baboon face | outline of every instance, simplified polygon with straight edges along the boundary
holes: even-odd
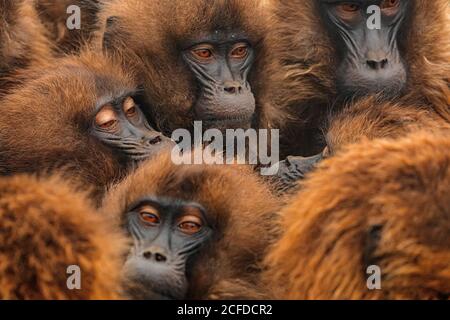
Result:
[[[356,95],[363,95],[373,93],[380,93],[389,97],[400,93],[406,82],[407,75],[398,44],[398,36],[409,11],[410,1],[400,0],[376,0],[342,1],[320,0],[319,7],[326,24],[339,55],[339,63],[337,71],[337,87],[345,96]],[[377,14],[380,19],[377,27]]]
[[[50,64],[44,68],[29,70],[30,79],[22,86],[5,97],[2,101],[2,116],[0,120],[0,165],[2,173],[34,172],[44,170],[52,170],[63,166],[75,170],[77,176],[81,176],[86,182],[92,183],[102,191],[104,186],[113,180],[121,178],[130,165],[134,167],[134,162],[153,157],[161,151],[174,145],[173,141],[152,128],[143,115],[140,104],[136,103],[139,96],[139,91],[131,76],[122,69],[120,62],[92,52],[85,52],[80,56],[69,57],[59,60],[57,66]]]
[[[243,127],[249,126],[255,110],[255,100],[247,78],[248,74],[253,63],[253,49],[245,36],[238,33],[230,33],[217,31],[187,45],[183,50],[183,57],[195,77],[200,89],[199,95],[193,107],[196,119],[203,120],[206,126],[219,128],[232,126]]]
[[[99,20],[103,23],[99,40],[104,49],[110,52],[119,52],[126,57],[126,63],[140,70],[139,79],[143,86],[146,103],[153,108],[143,111],[166,135],[179,128],[191,129],[193,121],[203,121],[203,128],[246,128],[251,126],[256,111],[255,94],[257,85],[255,81],[258,68],[258,63],[266,27],[261,3],[254,0],[242,1],[238,0],[218,1],[193,0],[183,1],[148,1],[130,0],[125,3],[114,0],[105,4],[99,15]]]
[[[196,203],[190,203],[179,200],[149,197],[141,199],[130,208],[126,214],[126,227],[133,240],[133,245],[125,264],[125,273],[128,278],[139,284],[139,289],[130,287],[130,294],[134,296],[139,295],[140,298],[153,299],[181,299],[185,297],[188,285],[186,276],[187,262],[210,237],[212,230],[208,223],[206,213],[202,206]]]
[[[151,128],[140,109],[131,96],[122,96],[101,106],[95,116],[92,128],[92,134],[107,145],[130,158],[136,161],[143,160],[157,153],[172,144],[171,140]]]

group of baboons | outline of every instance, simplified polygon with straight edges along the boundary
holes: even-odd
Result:
[[[446,0],[0,0],[0,237],[0,299],[450,299],[450,2]],[[176,128],[192,129],[193,121],[202,121],[206,128],[280,129],[281,161],[277,177],[263,177],[250,165],[176,165],[171,161],[172,133]],[[81,270],[81,288],[69,289],[67,267],[75,265]],[[82,28],[68,29],[67,20],[79,7]],[[380,271],[379,287],[369,285],[373,265]],[[367,23],[374,18],[378,25],[374,28]]]

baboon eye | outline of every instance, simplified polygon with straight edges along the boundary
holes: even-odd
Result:
[[[388,15],[392,15],[397,13],[399,8],[400,0],[383,0],[380,6],[380,7],[384,13]]]
[[[241,59],[245,58],[248,54],[248,45],[246,44],[241,44],[243,43],[236,45],[232,50],[230,54],[230,56],[234,58]]]
[[[135,116],[137,112],[137,108],[134,101],[131,97],[127,97],[124,102],[123,105],[123,110],[127,117],[131,117]]]
[[[160,222],[160,217],[158,211],[153,207],[149,205],[146,205],[139,208],[139,215],[142,221],[146,224],[152,226],[158,225]]]
[[[197,46],[191,50],[191,53],[197,58],[201,60],[207,60],[211,58],[212,58],[213,54],[212,49],[209,47],[201,46]]]
[[[360,10],[360,6],[358,4],[352,3],[343,3],[338,5],[338,9],[347,12],[356,12]]]
[[[95,118],[95,122],[97,126],[104,130],[112,130],[116,127],[117,123],[118,122],[116,113],[112,107],[113,106],[107,105],[103,107],[102,107],[100,111],[96,114]]]
[[[350,3],[346,3],[338,4],[336,6],[336,11],[338,15],[341,19],[347,20],[351,20],[358,16],[360,9],[360,5],[353,3],[348,2]]]
[[[178,224],[178,229],[182,232],[186,234],[191,235],[197,233],[201,230],[203,226],[203,222],[201,218],[197,216],[193,215],[186,215],[179,219]]]
[[[383,0],[381,4],[381,7],[382,9],[387,8],[397,7],[399,5],[400,1],[401,0]]]

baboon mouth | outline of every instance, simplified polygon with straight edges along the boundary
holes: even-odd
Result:
[[[240,128],[240,127],[244,128],[248,128],[250,125],[252,121],[253,117],[253,115],[239,115],[241,116],[214,118],[206,118],[202,119],[204,126],[210,128]]]

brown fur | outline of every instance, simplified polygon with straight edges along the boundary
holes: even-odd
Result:
[[[112,150],[93,137],[88,131],[92,123],[96,107],[99,101],[122,95],[129,90],[135,90],[136,86],[129,75],[125,74],[119,63],[114,63],[112,58],[86,51],[80,58],[70,57],[60,60],[30,74],[30,79],[26,84],[9,95],[1,102],[0,133],[0,175],[28,172],[52,171],[63,166],[67,173],[78,176],[87,186],[92,186],[94,196],[101,195],[105,186],[124,175],[128,160],[112,152]]]
[[[450,295],[450,245],[449,241],[450,227],[450,147],[449,130],[437,134],[418,132],[398,140],[381,139],[352,146],[344,153],[323,162],[303,185],[303,189],[281,213],[284,217],[285,234],[273,248],[266,262],[270,268],[265,275],[271,288],[277,292],[277,297],[287,299],[448,299]],[[370,265],[378,265],[381,269],[381,290],[368,290],[366,286],[366,268]]]
[[[440,116],[428,108],[420,105],[403,105],[399,103],[391,102],[380,102],[373,98],[368,98],[349,105],[336,115],[332,116],[330,126],[327,132],[326,137],[328,153],[332,154],[343,148],[348,144],[357,143],[362,140],[372,140],[378,138],[398,138],[414,131],[421,130],[435,131],[445,128],[450,128],[450,123],[443,121]]]
[[[97,16],[96,16],[99,9],[99,4],[97,0],[36,0],[36,7],[42,22],[48,31],[51,39],[59,50],[63,52],[78,52],[84,43],[90,40],[96,28]],[[67,8],[71,5],[77,5],[81,11],[81,29],[69,30],[66,25],[67,20],[71,14],[67,14]]]
[[[333,104],[337,96],[335,71],[337,67],[336,54],[325,28],[321,23],[314,4],[316,0],[280,0],[274,9],[274,17],[267,41],[270,65],[267,69],[268,85],[264,100],[272,101],[264,106],[266,126],[282,129],[282,142],[285,152],[303,155],[314,154],[320,151],[324,143],[320,139],[323,122],[330,108],[340,107]],[[401,46],[406,53],[404,60],[409,69],[408,81],[403,100],[408,105],[417,103],[434,112],[447,121],[450,121],[450,90],[449,86],[450,78],[450,17],[448,0],[414,0],[414,8],[412,16],[406,29],[407,33],[402,41]]]
[[[31,1],[17,0],[0,0],[0,94],[5,94],[9,88],[20,82],[20,78],[21,71],[31,66],[35,66],[40,65],[52,57],[52,49],[46,35],[44,27],[40,24],[39,19]]]
[[[123,223],[124,213],[133,203],[145,196],[162,196],[197,202],[205,208],[212,221],[213,237],[208,245],[202,249],[194,264],[189,281],[188,299],[259,299],[267,295],[259,285],[260,262],[268,245],[272,242],[278,231],[278,221],[276,213],[279,207],[279,201],[253,172],[250,168],[235,166],[182,165],[178,166],[173,164],[169,154],[165,154],[143,165],[120,184],[105,198],[103,211],[107,214],[111,214]]]
[[[181,58],[180,47],[182,42],[192,38],[196,38],[203,33],[211,33],[215,30],[241,30],[248,36],[250,41],[255,47],[256,54],[260,53],[253,66],[249,81],[258,104],[258,83],[256,73],[259,69],[260,59],[263,55],[263,37],[267,26],[264,8],[268,1],[252,0],[215,0],[211,1],[201,0],[177,1],[156,0],[151,1],[130,0],[126,1],[114,0],[105,2],[99,16],[101,38],[103,38],[106,22],[109,17],[115,17],[111,31],[106,33],[106,40],[110,47],[128,52],[132,54],[128,61],[132,62],[136,60],[140,61],[142,72],[139,77],[144,83],[144,88],[149,104],[153,105],[152,117],[164,133],[168,134],[175,129],[182,128],[191,128],[194,118],[193,107],[197,97],[197,87],[195,79],[191,72]]]
[[[125,241],[109,222],[102,217],[90,206],[85,194],[62,182],[61,178],[38,178],[22,175],[9,178],[0,178],[0,269],[0,299],[120,299],[121,263],[121,254],[125,246]],[[66,283],[69,276],[66,271],[70,265],[78,265],[81,271],[81,290],[69,290]]]

